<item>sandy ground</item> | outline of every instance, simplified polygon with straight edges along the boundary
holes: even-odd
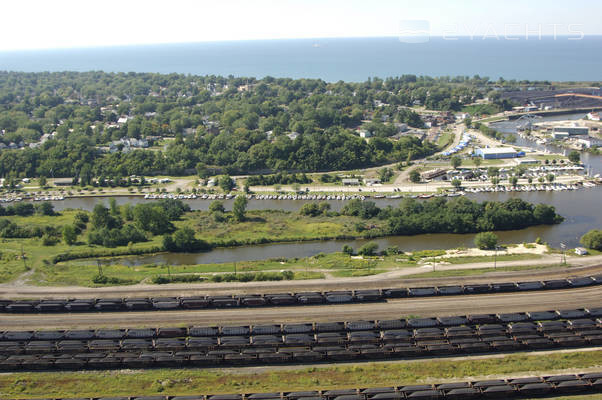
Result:
[[[462,250],[454,249],[446,250],[446,255],[439,257],[435,257],[438,259],[450,257],[460,257],[493,256],[496,254],[499,256],[503,255],[518,254],[530,254],[543,255],[548,251],[547,246],[544,245],[532,244],[533,248],[527,248],[524,244],[520,244],[517,246],[504,248],[498,251],[492,250],[483,250],[476,248],[470,248]]]

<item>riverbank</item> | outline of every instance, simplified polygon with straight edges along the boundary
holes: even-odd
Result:
[[[224,211],[222,203],[215,203],[211,211],[188,211],[172,221],[163,233],[172,231],[181,232],[187,231],[203,240],[203,248],[210,249],[271,243],[296,243],[317,241],[366,239],[402,235],[409,236],[434,232],[464,233],[488,230],[508,230],[543,224],[547,225],[559,223],[564,219],[557,215],[552,207],[541,205],[534,206],[520,200],[490,203],[480,203],[472,201],[448,201],[437,199],[423,203],[408,199],[396,208],[380,208],[371,202],[351,201],[339,212],[331,212],[329,203],[308,203],[295,212],[276,210],[252,210],[244,212],[242,218]],[[165,248],[165,236],[141,231],[138,243],[120,241],[115,247],[104,247],[85,242],[99,228],[87,223],[89,217],[93,221],[99,211],[119,217],[119,226],[137,230],[145,225],[136,211],[150,208],[146,206],[133,207],[127,204],[123,206],[112,205],[112,211],[102,206],[90,216],[83,211],[65,210],[57,215],[50,210],[45,214],[26,215],[26,207],[2,209],[11,214],[19,214],[18,210],[22,209],[23,216],[15,215],[3,220],[4,249],[1,256],[5,262],[0,266],[0,278],[5,282],[26,271],[71,260],[161,253]],[[68,242],[62,235],[63,227],[76,226],[78,230]],[[175,201],[159,203],[165,207],[169,204],[185,209],[185,204]],[[385,249],[387,254],[398,251]],[[360,254],[372,254],[360,249]]]
[[[458,249],[414,252],[410,253],[374,256],[352,256],[342,253],[320,254],[316,256],[304,258],[285,258],[229,263],[185,265],[148,264],[136,266],[125,265],[117,259],[101,267],[104,276],[120,280],[122,285],[150,285],[154,283],[157,276],[170,277],[194,276],[204,279],[205,283],[194,283],[195,288],[223,286],[214,277],[238,274],[279,273],[290,270],[293,280],[318,280],[325,283],[333,281],[352,284],[355,279],[372,279],[376,280],[397,279],[404,277],[440,277],[478,275],[493,272],[499,273],[516,271],[539,270],[558,267],[561,257],[555,250],[549,250],[545,245],[529,244],[507,245],[500,250]],[[80,260],[51,265],[45,265],[27,273],[17,282],[18,286],[49,286],[99,287],[115,285],[115,281],[102,284],[94,281],[99,272],[99,268],[95,261]],[[597,251],[590,257],[568,255],[566,265],[589,265],[602,259]],[[14,287],[14,282],[0,285],[5,288]]]

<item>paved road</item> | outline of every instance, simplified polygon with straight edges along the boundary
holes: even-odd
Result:
[[[473,313],[494,313],[528,311],[537,311],[602,306],[602,291],[599,286],[580,289],[485,295],[398,299],[385,302],[339,305],[276,307],[209,310],[151,312],[137,312],[23,315],[2,315],[0,329],[61,329],[115,327],[170,326],[197,325],[201,326],[218,325],[237,325],[323,321],[330,321],[390,319],[412,316],[424,317],[462,315]]]

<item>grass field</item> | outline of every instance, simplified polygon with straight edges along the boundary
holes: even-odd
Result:
[[[247,220],[241,223],[223,222],[216,222],[209,213],[200,211],[189,213],[183,221],[179,221],[176,225],[185,225],[195,228],[200,235],[208,242],[217,244],[222,243],[235,242],[245,244],[280,241],[314,240],[341,237],[360,237],[372,230],[379,230],[387,222],[374,219],[362,220],[358,217],[342,216],[323,216],[313,217],[303,216],[297,213],[278,210],[257,210],[247,212]],[[357,231],[357,224],[373,227],[363,232]]]
[[[212,244],[218,246],[328,239],[346,237],[360,237],[364,234],[382,226],[386,222],[374,220],[362,220],[358,217],[335,216],[307,217],[295,213],[280,211],[249,211],[247,221],[240,223],[217,222],[206,212],[195,212],[187,213],[182,220],[175,222],[176,227],[188,226],[195,229],[199,237]],[[91,246],[86,243],[86,231],[78,237],[78,244],[69,247],[62,242],[52,246],[43,246],[41,238],[15,239],[1,239],[0,260],[0,282],[10,281],[30,269],[34,270],[33,279],[54,283],[76,284],[89,279],[97,273],[96,266],[94,270],[82,268],[78,272],[79,276],[68,277],[67,267],[51,266],[46,263],[49,259],[58,254],[71,253],[102,252],[108,249],[98,246]],[[77,211],[67,210],[55,216],[46,216],[10,217],[11,221],[23,226],[53,226],[60,227],[71,224]],[[127,246],[116,247],[112,250],[124,253],[149,249],[162,245],[162,236],[153,236],[148,241]],[[113,271],[125,279],[141,280],[148,276],[143,269],[124,267]],[[194,268],[182,268],[185,273],[210,272],[227,272],[223,267],[214,267],[202,266]],[[356,229],[358,224],[371,226],[361,233]],[[25,261],[20,255],[25,254]]]
[[[326,273],[336,277],[366,276],[384,272],[390,270],[415,266],[416,262],[394,256],[387,257],[353,258],[341,253],[332,253],[304,258],[295,258],[287,259],[283,258],[232,263],[187,265],[173,265],[169,267],[169,271],[172,275],[183,274],[196,274],[207,277],[218,273],[249,272],[290,270],[294,272],[294,279],[319,279],[324,278]],[[60,285],[99,286],[92,283],[92,278],[98,274],[98,268],[95,262],[91,260],[77,260],[53,265],[43,265],[32,272],[29,278],[34,283],[45,286]],[[149,283],[148,279],[156,275],[164,275],[168,273],[168,266],[152,264],[136,266],[116,265],[103,265],[103,274],[109,277],[116,277],[137,283],[142,281]]]
[[[139,395],[178,395],[231,393],[276,392],[292,390],[331,389],[367,387],[392,386],[422,383],[432,383],[498,376],[520,376],[559,373],[564,370],[602,367],[602,351],[553,353],[544,356],[517,354],[500,357],[482,357],[464,360],[427,360],[352,364],[303,368],[292,367],[225,369],[177,369],[135,370],[103,372],[12,373],[0,375],[0,397],[84,397]]]

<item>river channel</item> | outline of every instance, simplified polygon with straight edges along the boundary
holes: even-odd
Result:
[[[556,248],[563,242],[570,248],[578,246],[580,237],[589,230],[602,228],[602,186],[572,191],[552,192],[524,192],[467,194],[468,198],[479,201],[490,200],[503,201],[513,197],[519,197],[531,203],[546,203],[554,206],[559,214],[565,217],[565,221],[559,225],[549,226],[538,226],[516,231],[497,232],[502,243],[532,242],[539,237]],[[312,256],[322,252],[326,253],[339,251],[345,243],[357,249],[369,240],[339,240],[270,244],[229,248],[218,248],[206,253],[185,254],[172,253],[120,258],[113,261],[124,265],[163,264],[196,264],[230,262],[281,257],[287,258]],[[428,234],[424,235],[387,237],[372,240],[378,243],[381,249],[391,246],[395,246],[404,251],[411,251],[427,249],[445,249],[459,247],[469,247],[473,245],[474,234]],[[308,200],[261,200],[251,199],[248,205],[249,210],[275,209],[296,211]],[[106,202],[107,198],[97,197],[71,198],[55,203],[55,209],[76,208],[91,210],[97,202]],[[596,156],[582,152],[582,161],[593,174],[602,173],[602,156]],[[518,137],[516,145],[561,153],[565,150],[550,146],[546,146]],[[116,198],[117,204],[153,202],[138,196],[121,196]],[[212,200],[183,200],[195,210],[206,210]],[[397,205],[401,200],[396,199],[371,199],[380,207]],[[345,201],[331,200],[331,209],[338,211],[343,207]],[[504,130],[509,133],[515,131],[515,121],[505,122]],[[224,200],[225,208],[230,209],[233,200]],[[562,119],[570,119],[569,115]]]

